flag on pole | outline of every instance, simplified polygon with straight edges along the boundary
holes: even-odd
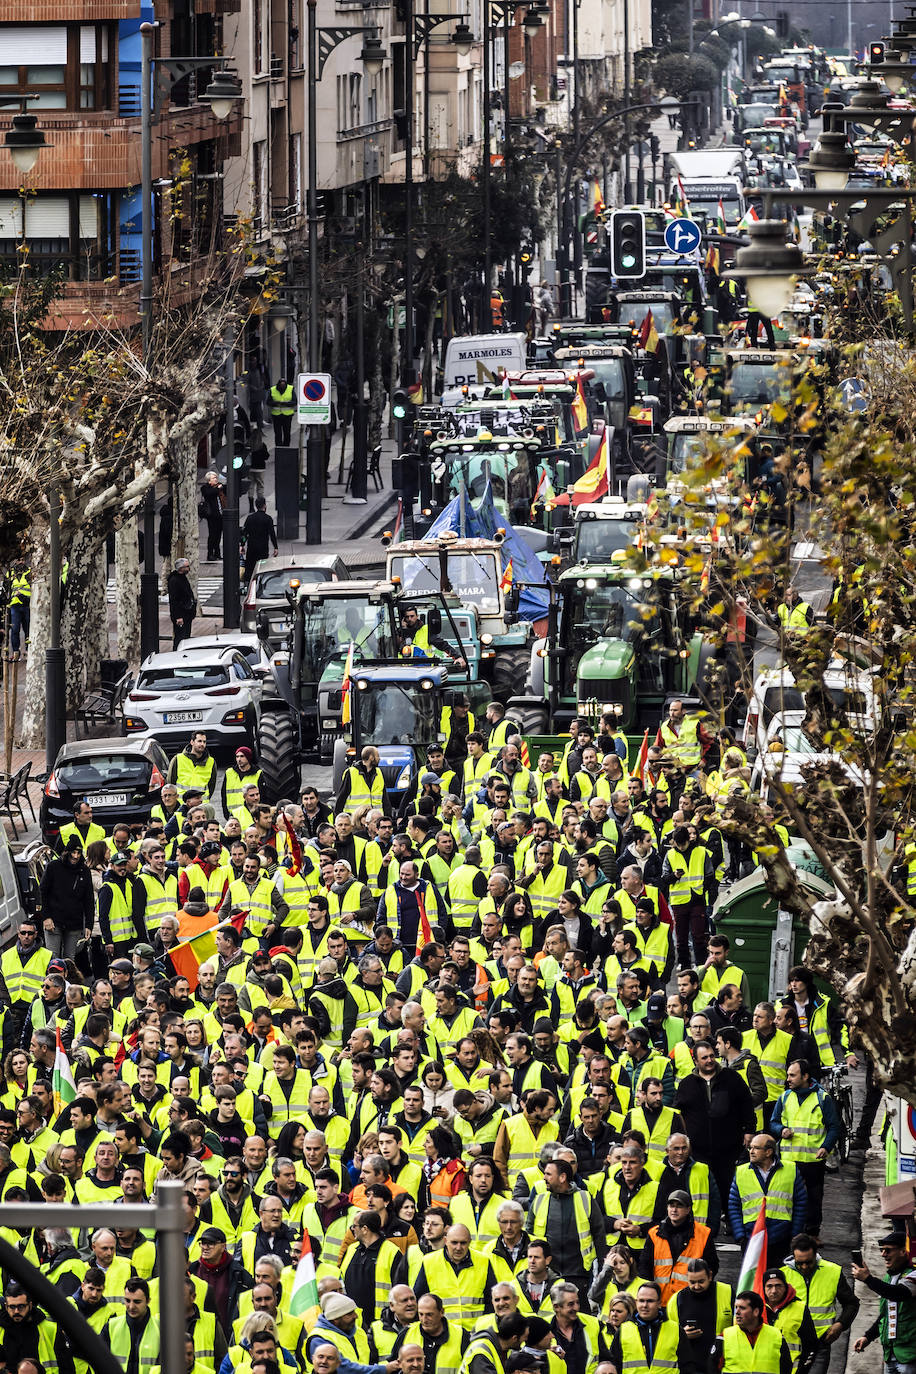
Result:
[[[410,383],[407,389],[409,402],[414,405],[422,405],[424,402],[424,393],[423,384],[421,379],[417,379]]]
[[[420,916],[418,927],[417,940],[415,953],[418,957],[425,946],[433,941],[432,929],[426,911],[422,893],[418,888],[417,895],[417,900]]]
[[[717,232],[721,235],[725,235],[727,227],[723,202],[720,196],[717,205],[717,215],[716,224]]]
[[[648,354],[655,354],[659,344],[659,336],[654,322],[654,318],[650,308],[642,320],[637,336],[637,344]]]
[[[504,370],[503,374],[502,399],[507,400],[514,399],[508,378],[508,374]]]
[[[216,931],[231,924],[241,935],[248,912],[239,911],[217,925],[177,945],[167,953],[174,975],[187,978],[192,992],[196,989],[199,983],[199,969],[202,964],[217,955],[216,940]]]
[[[546,469],[542,469],[538,482],[530,510],[530,517],[533,522],[535,518],[536,508],[539,502],[543,501],[549,505],[555,498],[555,493]]]
[[[559,495],[551,502],[551,507],[569,505],[571,501],[574,506],[599,500],[608,493],[608,435],[605,429],[597,452],[585,472],[572,487],[572,492]]]
[[[56,1049],[52,1075],[53,1098],[55,1114],[59,1115],[62,1110],[77,1097],[77,1092],[70,1063],[63,1047],[59,1026],[56,1031]]]
[[[581,376],[577,373],[576,384],[576,395],[572,402],[572,409],[576,430],[582,431],[588,428],[588,413]]]
[[[289,876],[296,876],[301,870],[303,857],[301,843],[285,813],[281,812],[280,819],[286,831],[287,843],[292,860],[291,864],[286,871]]]
[[[351,703],[350,699],[351,689],[351,681],[353,669],[354,645],[351,639],[348,649],[343,671],[341,714],[342,724],[347,725],[351,720]]]
[[[689,216],[689,203],[687,195],[681,175],[679,174],[677,179],[678,185],[678,200],[680,207],[680,212],[682,216]]]
[[[500,590],[503,594],[507,594],[511,589],[513,582],[513,559],[510,557],[502,574],[500,581]]]
[[[739,230],[747,230],[751,223],[759,221],[759,215],[754,207],[750,206],[737,226]]]
[[[763,1278],[767,1265],[766,1198],[764,1198],[761,1205],[742,1263],[740,1276],[736,1290],[736,1294],[746,1291],[752,1291],[758,1294],[764,1302],[764,1311],[763,1320],[766,1321],[766,1313]]]
[[[635,768],[635,774],[644,784],[645,780],[645,773],[647,762],[649,744],[648,737],[650,732],[646,728]]]
[[[319,1307],[316,1270],[308,1231],[304,1229],[299,1259],[294,1276],[289,1302],[289,1310],[292,1315],[301,1319],[308,1323],[310,1316],[319,1314]]]
[[[606,207],[603,195],[597,178],[593,178],[591,185],[590,208],[593,216],[597,217],[605,213]]]

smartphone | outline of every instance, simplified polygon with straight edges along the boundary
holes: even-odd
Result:
[[[854,1264],[858,1267],[862,1267],[864,1261],[863,1258],[863,1251],[860,1249],[853,1249],[851,1252],[851,1257]]]

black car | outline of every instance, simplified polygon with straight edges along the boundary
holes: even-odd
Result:
[[[93,821],[109,831],[119,821],[129,824],[148,821],[153,807],[158,803],[167,772],[168,758],[160,744],[153,738],[129,739],[114,737],[71,742],[62,748],[45,785],[40,812],[42,834],[48,844],[55,844],[62,826],[72,821],[74,808],[80,802],[88,802],[93,808]]]

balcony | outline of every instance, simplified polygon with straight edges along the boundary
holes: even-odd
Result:
[[[27,24],[47,22],[60,23],[63,14],[68,21],[89,23],[99,21],[137,19],[141,17],[141,0],[70,0],[64,11],[59,0],[4,0],[2,15],[3,22],[11,24]]]
[[[98,281],[69,281],[64,283],[62,295],[51,303],[48,314],[42,323],[44,328],[51,330],[80,330],[131,329],[139,326],[139,281],[122,284],[113,279]],[[168,276],[168,295],[170,305],[178,307],[199,297],[205,277],[213,271],[213,258],[202,256],[187,264],[171,263]],[[160,282],[154,277],[154,311]]]

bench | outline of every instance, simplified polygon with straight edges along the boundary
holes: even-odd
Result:
[[[125,699],[133,680],[130,673],[126,673],[116,682],[107,684],[103,682],[98,690],[89,694],[73,712],[73,717],[77,738],[81,737],[81,726],[85,727],[84,737],[88,737],[89,726],[114,724],[118,718]]]
[[[28,802],[33,822],[36,818],[28,787],[32,764],[30,759],[12,775],[0,774],[0,816],[8,816],[13,829],[14,836],[18,837],[16,819],[17,815],[23,824],[23,833],[27,827],[22,801]]]

